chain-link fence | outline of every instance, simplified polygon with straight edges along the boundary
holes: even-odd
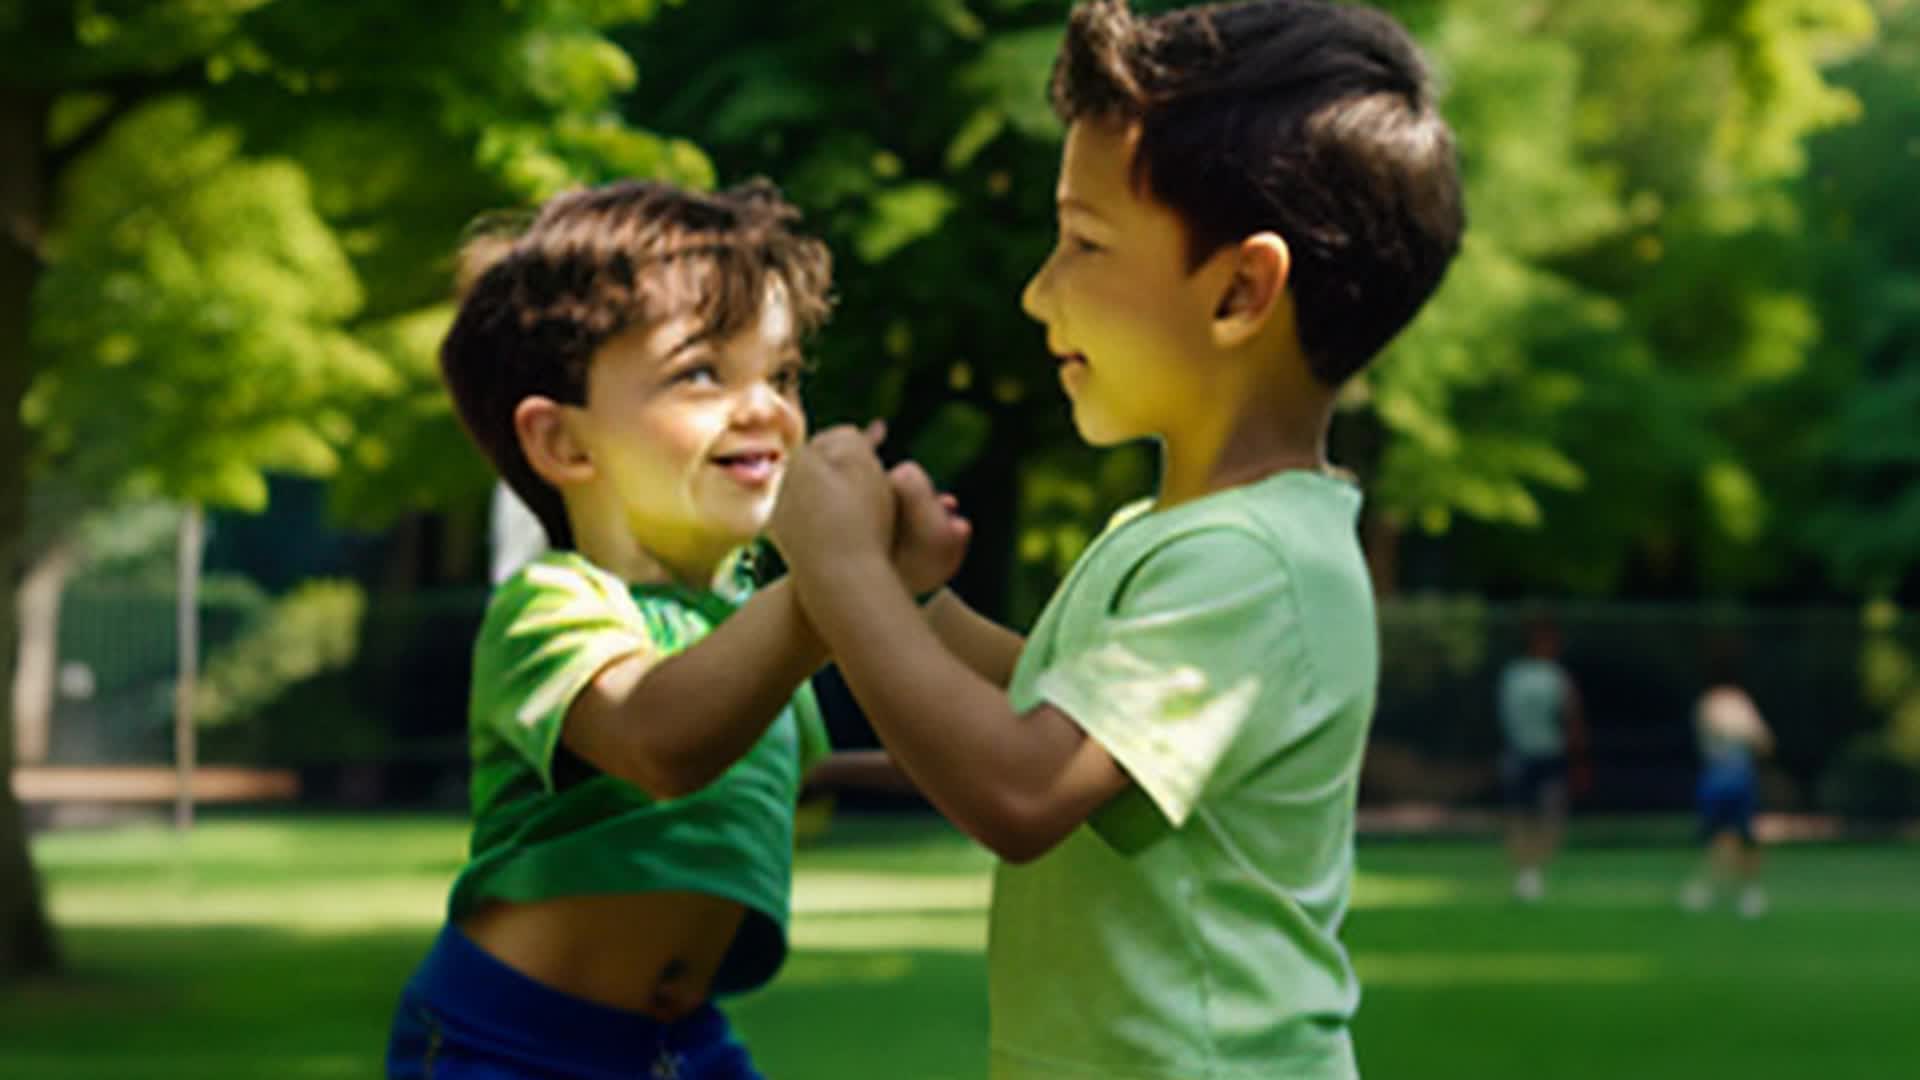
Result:
[[[1772,809],[1838,813],[1861,819],[1920,815],[1920,620],[1888,610],[1763,610],[1605,605],[1526,609],[1465,599],[1420,598],[1389,603],[1381,611],[1384,675],[1362,798],[1373,805],[1413,802],[1480,808],[1497,802],[1500,744],[1493,689],[1502,665],[1523,651],[1528,622],[1549,613],[1564,638],[1562,659],[1585,701],[1593,785],[1580,806],[1595,812],[1661,812],[1687,807],[1697,764],[1691,710],[1706,682],[1709,656],[1735,657],[1740,676],[1777,735],[1778,751],[1764,769],[1765,800]],[[457,803],[463,789],[465,696],[469,653],[485,599],[483,591],[368,595],[361,604],[314,605],[289,615],[293,600],[210,601],[203,606],[204,650],[211,682],[252,679],[243,710],[209,701],[203,761],[299,769],[305,798],[382,805]],[[64,600],[49,759],[54,764],[163,764],[171,759],[174,603],[172,596],[92,589],[79,582]],[[304,659],[287,659],[315,638],[345,634],[351,647]],[[858,740],[867,735],[858,716],[833,716],[835,734]]]

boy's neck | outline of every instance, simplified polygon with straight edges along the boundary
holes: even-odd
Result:
[[[582,556],[630,585],[647,584],[677,584],[698,590],[710,589],[721,564],[733,550],[676,552],[644,545],[623,522],[602,522],[577,518],[573,522],[575,548]]]
[[[1308,386],[1269,385],[1238,389],[1215,398],[1222,406],[1214,423],[1202,418],[1176,432],[1167,431],[1163,446],[1163,468],[1156,509],[1164,509],[1227,489],[1252,483],[1285,470],[1328,471],[1326,447],[1335,396],[1333,391],[1316,385]]]

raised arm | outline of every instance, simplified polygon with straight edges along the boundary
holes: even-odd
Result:
[[[991,684],[1003,690],[1010,684],[1015,666],[1025,642],[1022,636],[977,612],[951,590],[943,590],[923,608],[926,621],[942,645],[970,669]]]
[[[631,653],[606,665],[571,703],[561,733],[563,745],[600,770],[629,782],[659,799],[687,795],[714,780],[752,747],[796,690],[826,659],[826,647],[799,608],[791,582],[784,579],[761,591],[710,634],[686,650],[664,659],[649,652]]]
[[[965,832],[1010,861],[1032,858],[1049,849],[1130,783],[1111,757],[1064,713],[1046,704],[1022,714],[1014,712],[1001,685],[949,650],[920,611],[887,560],[882,517],[872,513],[868,493],[887,484],[870,451],[848,428],[821,434],[791,465],[772,530],[790,565],[808,616],[832,650],[849,686],[893,758],[936,807]],[[1000,645],[981,650],[982,663],[997,674],[1012,670],[1005,639],[981,636]]]

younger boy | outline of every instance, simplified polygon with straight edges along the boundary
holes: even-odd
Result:
[[[1358,770],[1379,668],[1372,597],[1355,529],[1361,494],[1326,462],[1325,436],[1337,393],[1423,306],[1456,251],[1463,219],[1452,136],[1434,108],[1423,61],[1402,29],[1375,11],[1308,0],[1264,0],[1140,19],[1115,0],[1077,9],[1055,71],[1053,101],[1069,126],[1057,191],[1060,242],[1025,290],[1024,308],[1045,326],[1079,433],[1096,446],[1151,437],[1163,446],[1157,498],[1122,512],[1081,558],[1024,642],[943,593],[924,622],[885,562],[889,486],[872,453],[850,429],[826,432],[796,456],[772,525],[806,609],[893,757],[946,816],[997,853],[989,945],[991,1072],[995,1078],[1351,1077],[1357,1072],[1348,1030],[1359,993],[1337,933],[1349,897]]]
[[[543,527],[551,546],[495,589],[476,645],[469,719],[474,825],[469,859],[452,888],[447,924],[402,996],[388,1053],[391,1077],[749,1078],[758,1076],[710,998],[764,984],[784,959],[795,801],[803,769],[826,745],[806,679],[827,655],[784,581],[753,594],[745,552],[765,525],[791,454],[804,438],[800,342],[828,313],[829,261],[824,246],[791,230],[797,214],[764,182],[709,195],[631,181],[554,198],[520,236],[478,240],[468,251],[471,283],[441,350],[442,371],[466,430]],[[900,567],[923,590],[951,575],[965,536],[941,514]]]

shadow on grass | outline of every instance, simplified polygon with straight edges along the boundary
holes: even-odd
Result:
[[[124,1080],[154,1078],[257,1080],[268,1077],[357,1080],[379,1077],[391,1009],[402,985],[430,942],[429,932],[297,933],[257,927],[204,926],[187,929],[84,928],[65,934],[70,969],[65,976],[13,988],[0,997],[0,1076],[53,1080]],[[985,1074],[983,962],[978,954],[906,950],[874,952],[798,952],[774,987],[726,1004],[767,1076],[784,1080],[890,1076],[929,1080],[973,1080]]]
[[[0,1076],[56,1080],[164,1077],[234,1080],[284,1077],[362,1079],[379,1076],[388,1020],[400,987],[430,941],[427,933],[390,931],[318,935],[257,927],[202,926],[190,928],[78,928],[62,934],[69,969],[64,976],[9,989],[0,999]]]

